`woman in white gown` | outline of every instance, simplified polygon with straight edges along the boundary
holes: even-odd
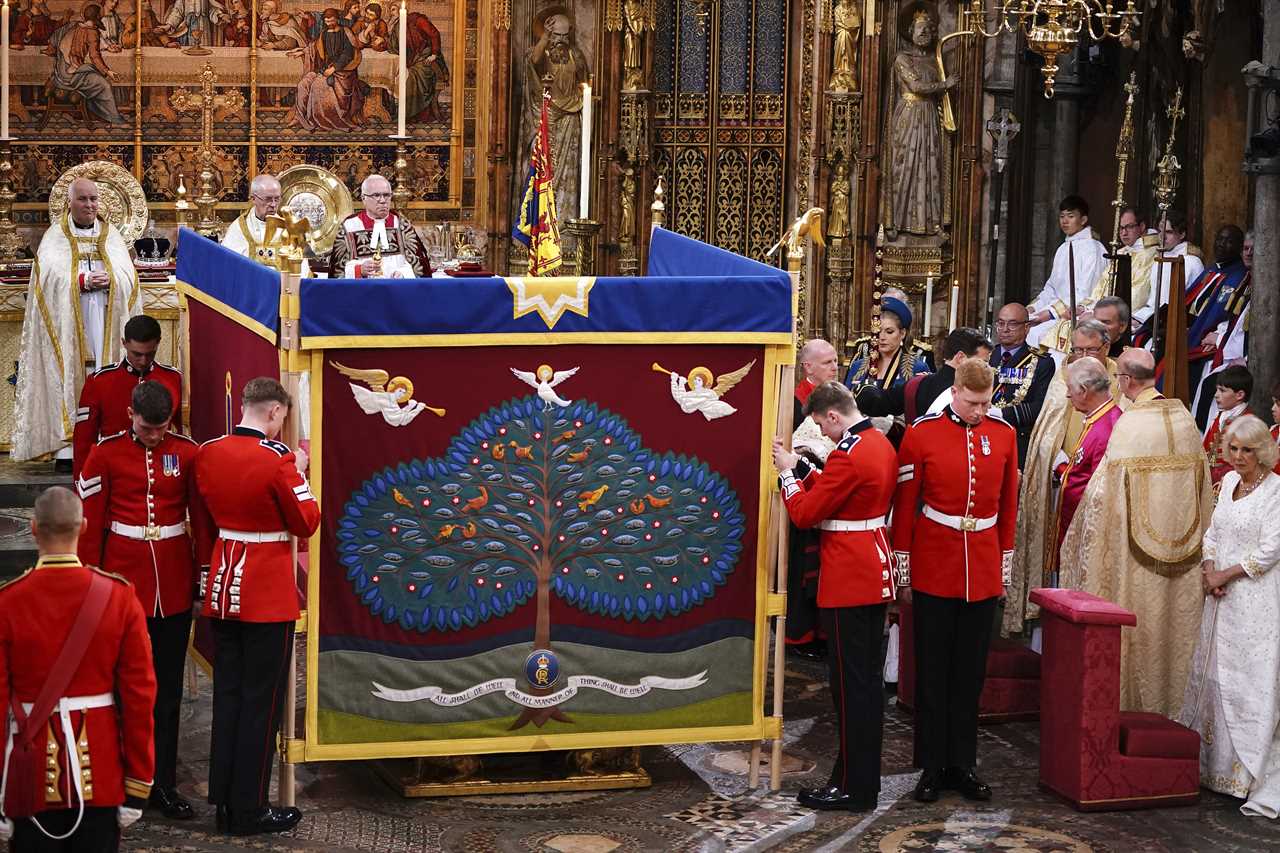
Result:
[[[1264,423],[1252,415],[1236,419],[1227,432],[1228,458],[1234,470],[1225,476],[1211,524],[1204,537],[1202,573],[1206,599],[1198,643],[1179,721],[1201,734],[1200,783],[1209,789],[1247,800],[1240,808],[1244,814],[1275,818],[1280,810],[1280,526],[1275,517],[1280,508],[1280,477],[1272,472],[1278,451]]]

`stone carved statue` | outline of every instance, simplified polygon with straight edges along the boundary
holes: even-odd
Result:
[[[634,169],[628,168],[623,171],[622,191],[619,197],[620,213],[619,238],[623,240],[632,240],[635,221],[635,207],[636,183]]]
[[[832,238],[847,237],[849,233],[848,213],[851,188],[847,163],[842,160],[837,166],[835,175],[831,183],[830,198],[830,211],[828,221],[827,235]]]
[[[544,88],[544,78],[549,80],[551,99],[548,115],[557,217],[562,223],[578,215],[578,197],[581,151],[581,116],[583,97],[582,84],[589,80],[590,68],[583,52],[575,43],[573,22],[562,6],[551,6],[535,16],[533,24],[535,42],[524,56],[524,112],[521,137],[527,147],[520,152],[521,162],[526,163],[539,126]]]
[[[858,42],[862,25],[861,11],[854,0],[839,0],[834,9],[834,42],[829,91],[840,93],[856,91],[858,87],[857,76]]]
[[[623,19],[623,62],[624,74],[623,91],[636,91],[645,89],[643,50],[644,31],[650,28],[650,23],[647,19],[645,0],[625,0],[622,7]]]
[[[924,3],[913,3],[906,7],[900,19],[900,31],[907,42],[897,53],[892,66],[892,108],[886,130],[881,222],[889,239],[895,241],[900,233],[925,237],[944,235],[949,222],[949,189],[947,185],[945,164],[949,141],[943,133],[939,106],[942,94],[957,84],[954,74],[942,79],[933,47],[937,34],[937,17],[933,7]]]

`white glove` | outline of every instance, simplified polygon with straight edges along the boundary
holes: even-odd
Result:
[[[139,809],[122,805],[117,807],[117,822],[119,827],[123,830],[127,829],[134,823],[141,818],[143,812]]]
[[[0,818],[0,842],[6,842],[10,840],[13,834],[14,828],[12,821],[7,818]]]

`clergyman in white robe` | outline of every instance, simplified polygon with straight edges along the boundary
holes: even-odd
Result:
[[[71,441],[79,395],[87,372],[118,360],[124,327],[129,318],[141,308],[141,296],[137,276],[127,247],[118,230],[100,217],[88,228],[77,227],[68,212],[52,224],[42,238],[31,273],[24,316],[16,392],[15,424],[10,457],[16,460],[32,459],[61,450]],[[107,272],[110,282],[107,288],[85,293],[81,288],[83,277],[95,272]]]

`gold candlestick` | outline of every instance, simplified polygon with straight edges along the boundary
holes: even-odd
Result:
[[[575,255],[575,267],[577,276],[590,276],[595,275],[595,260],[597,236],[601,226],[600,222],[589,219],[570,218],[566,223],[565,230],[576,238]]]
[[[396,152],[394,164],[395,182],[392,195],[393,207],[408,220],[408,207],[412,198],[412,192],[409,186],[409,170],[407,144],[408,136],[395,135],[390,137],[396,141]]]
[[[13,206],[16,194],[12,188],[12,162],[11,139],[0,139],[0,260],[14,260],[31,255],[25,242],[17,232],[12,216]]]

